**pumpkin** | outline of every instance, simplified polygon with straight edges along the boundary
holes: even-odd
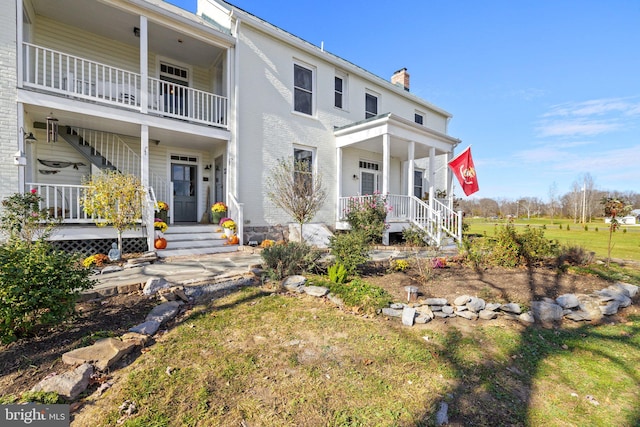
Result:
[[[154,242],[154,247],[157,249],[165,249],[167,246],[167,240],[163,237],[158,237],[160,238],[156,238]]]
[[[232,235],[228,240],[230,245],[231,244],[239,244],[239,237],[237,235]]]

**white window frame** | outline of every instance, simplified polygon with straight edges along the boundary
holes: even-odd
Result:
[[[334,107],[340,110],[348,111],[348,77],[347,73],[337,70],[336,70],[334,78]],[[339,107],[335,105],[335,96],[339,93],[335,88],[335,79],[338,78],[342,80],[342,91],[340,92],[342,99],[342,105],[343,106]]]
[[[364,159],[359,159],[359,195],[365,195],[363,189],[363,184],[364,180],[363,177],[364,173],[373,175],[374,182],[373,183],[373,193],[380,192],[381,173],[382,167],[380,163],[381,162]],[[364,167],[362,165],[363,162],[368,166],[375,166],[378,168]]]
[[[297,145],[293,145],[293,152],[294,170],[294,174],[299,173],[295,171],[295,162],[297,161],[296,156],[296,151],[303,151],[311,153],[311,171],[310,175],[312,180],[316,180],[317,168],[317,162],[316,149],[312,147]]]
[[[365,93],[364,111],[365,115],[365,119],[379,115],[381,102],[381,98],[379,93],[370,90],[366,90]],[[376,98],[376,110],[375,114],[367,110],[367,96],[371,96]],[[367,115],[371,114],[371,116]]]
[[[416,110],[414,112],[414,121],[415,123],[420,125],[425,126],[425,115],[422,111]],[[420,123],[416,120],[416,116],[420,116],[422,120],[422,123]]]
[[[414,178],[412,194],[415,196],[416,189],[419,187],[420,189],[420,195],[415,197],[422,199],[424,195],[424,182],[425,170],[416,168],[414,170]],[[419,172],[422,178],[418,181],[415,176]]]
[[[295,60],[293,61],[292,98],[292,113],[303,115],[307,117],[314,117],[316,109],[316,77],[317,73],[316,68],[306,63],[299,61]],[[311,94],[311,109],[310,113],[305,112],[296,110],[296,90],[301,90],[307,92]],[[295,79],[296,67],[302,68],[311,72],[311,89],[310,91],[305,88],[300,87],[300,88],[295,85]]]

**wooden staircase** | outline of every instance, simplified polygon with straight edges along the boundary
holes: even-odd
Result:
[[[226,238],[222,238],[223,234],[218,226],[209,224],[196,224],[192,225],[170,225],[164,235],[167,241],[167,248],[162,250],[157,250],[158,257],[163,258],[178,256],[189,256],[231,252],[238,251],[240,245],[229,245]]]

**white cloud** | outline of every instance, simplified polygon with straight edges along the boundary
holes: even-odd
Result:
[[[616,118],[609,121],[603,120],[595,120],[575,119],[573,120],[542,121],[536,129],[540,137],[549,137],[560,136],[565,137],[592,136],[617,130],[624,126]]]

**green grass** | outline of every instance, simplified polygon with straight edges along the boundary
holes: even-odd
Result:
[[[559,241],[561,245],[574,246],[580,246],[596,253],[597,258],[607,258],[609,235],[608,225],[601,221],[587,224],[588,231],[584,229],[584,225],[576,224],[571,220],[561,219],[554,219],[553,223],[550,219],[534,219],[528,220],[520,218],[514,221],[514,225],[518,228],[524,227],[528,225],[532,227],[544,228],[544,234],[547,239]],[[612,242],[613,244],[611,254],[612,258],[640,261],[640,225],[636,226],[623,226],[613,234]],[[475,218],[466,221],[469,225],[468,234],[475,234],[493,236],[496,228],[506,224],[505,220],[488,220]]]
[[[639,425],[640,413],[636,404],[640,398],[640,315],[616,325],[574,325],[560,330],[476,322],[461,330],[452,325],[442,328],[401,327],[400,322],[346,314],[322,299],[298,295],[272,294],[257,288],[245,288],[212,303],[195,307],[181,324],[171,330],[131,365],[116,373],[115,386],[101,397],[89,402],[73,422],[79,425],[114,425],[121,416],[117,408],[127,399],[136,403],[139,411],[122,426],[221,426],[246,424],[254,426],[434,426],[436,409],[443,400],[449,403],[449,417],[460,425]],[[640,274],[621,271],[633,283],[640,284]],[[601,405],[592,405],[585,396],[592,395]]]

